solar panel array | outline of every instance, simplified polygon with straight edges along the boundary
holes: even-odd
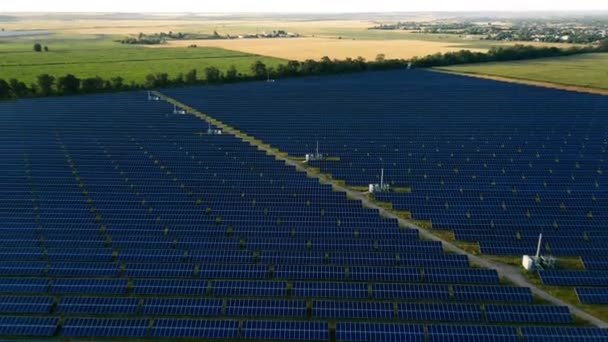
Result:
[[[192,115],[172,115],[172,104],[147,100],[143,92],[26,100],[0,104],[0,253],[0,337],[133,338],[181,338],[286,340],[414,340],[439,339],[455,318],[464,322],[459,336],[468,336],[478,328],[492,336],[510,336],[512,329],[530,324],[522,321],[496,330],[484,303],[518,304],[523,310],[533,310],[531,290],[502,285],[495,271],[470,267],[467,258],[444,253],[440,243],[420,240],[417,231],[401,228],[395,220],[383,218],[374,211],[291,168],[230,135],[205,135],[207,124]]]
[[[374,194],[377,199],[391,203],[394,209],[409,211],[413,218],[430,221],[433,228],[454,230],[455,239],[478,242],[482,253],[506,255],[535,255],[539,232],[544,236],[543,253],[558,256],[582,256],[587,269],[608,271],[608,232],[605,228],[608,223],[608,157],[608,119],[605,114],[608,109],[608,97],[415,70],[406,70],[328,78],[316,77],[283,80],[273,83],[240,84],[218,87],[168,89],[166,93],[295,157],[315,152],[317,140],[321,152],[326,158],[308,162],[321,171],[356,187],[379,182],[380,169],[384,166],[384,178],[396,191]],[[605,281],[572,282],[579,286],[608,286]]]

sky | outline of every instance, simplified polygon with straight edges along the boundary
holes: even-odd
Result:
[[[395,0],[277,0],[179,0],[175,1],[133,0],[103,0],[99,1],[81,0],[0,0],[0,15],[4,12],[200,12],[204,13],[213,12],[279,12],[312,13],[367,12],[401,12],[424,11],[569,11],[608,10],[608,0],[429,0],[417,1]]]

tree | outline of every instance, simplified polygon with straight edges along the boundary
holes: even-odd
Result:
[[[124,80],[122,77],[119,76],[111,78],[111,87],[116,90],[122,89],[124,86]]]
[[[43,96],[47,96],[51,94],[52,92],[52,87],[55,81],[55,77],[52,76],[47,74],[42,74],[37,77],[38,85],[38,89],[39,93]]]
[[[235,66],[233,65],[231,65],[229,69],[226,72],[225,76],[225,80],[230,81],[235,81],[239,76],[238,72]]]
[[[385,54],[381,53],[379,54],[377,54],[375,61],[378,63],[383,63],[386,59],[386,58]]]
[[[59,77],[57,83],[57,88],[59,93],[70,94],[77,93],[80,87],[81,80],[70,73],[65,76]]]
[[[16,79],[13,78],[9,80],[9,86],[10,84],[11,91],[14,97],[19,98],[27,95],[30,91],[27,86],[24,82],[21,82]]]
[[[267,70],[266,65],[262,62],[259,60],[252,64],[251,69],[252,72],[254,77],[259,79],[266,78],[267,76]]]
[[[185,82],[189,84],[192,84],[197,82],[197,71],[196,69],[192,69],[186,73],[185,76]]]
[[[156,76],[156,86],[159,87],[165,86],[169,84],[169,77],[167,73],[157,73]]]
[[[35,43],[33,47],[33,50],[36,52],[41,52],[42,50],[42,45],[39,43]]]
[[[153,74],[148,74],[147,76],[146,74],[145,84],[146,88],[155,88],[156,86],[156,76]]]
[[[606,38],[600,43],[599,50],[601,51],[608,52],[608,38]]]
[[[44,51],[46,52],[50,51],[49,50],[48,46],[44,46]]]
[[[4,79],[0,79],[0,99],[6,99],[11,97],[11,90],[9,84]]]
[[[221,73],[219,69],[215,67],[211,66],[212,67],[206,67],[205,70],[205,74],[207,82],[212,83],[216,83],[220,81],[221,79]]]
[[[96,77],[92,77],[83,79],[81,83],[81,87],[83,92],[91,93],[94,92],[100,91],[104,89],[104,81],[101,77],[97,76]]]

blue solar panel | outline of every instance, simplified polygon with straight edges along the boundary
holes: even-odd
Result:
[[[58,310],[59,313],[68,314],[136,314],[138,309],[139,299],[135,298],[107,297],[63,297],[59,303]]]
[[[0,316],[0,335],[17,336],[53,336],[57,330],[58,318],[42,317],[31,317],[21,316],[17,317],[5,316]]]
[[[453,285],[454,299],[461,301],[490,302],[526,302],[530,303],[533,302],[533,298],[531,290],[527,288],[511,286],[493,286],[471,285]]]
[[[449,287],[445,285],[423,284],[386,284],[381,283],[373,285],[373,297],[379,299],[393,299],[416,300],[448,300],[450,297]]]
[[[315,280],[344,280],[345,276],[345,268],[338,266],[322,266],[300,265],[280,265],[276,267],[275,274],[276,278],[281,279],[285,279],[304,280],[308,279]]]
[[[35,278],[0,278],[0,293],[46,293],[49,286],[49,282],[47,279]]]
[[[495,270],[481,269],[435,269],[431,268],[425,270],[425,274],[424,277],[426,281],[436,283],[499,283],[498,275]]]
[[[238,330],[238,321],[216,320],[175,319],[156,319],[150,336],[165,338],[198,338],[221,339],[236,339]]]
[[[207,281],[203,280],[179,279],[136,279],[133,289],[134,293],[142,295],[202,295],[206,294],[208,285]]]
[[[455,303],[402,303],[398,305],[398,310],[399,318],[403,320],[414,321],[464,321],[477,322],[482,320],[481,310],[479,305]]]
[[[350,267],[350,279],[358,281],[372,281],[405,282],[421,282],[421,277],[420,270],[416,268],[392,267],[377,267],[358,266],[354,267]]]
[[[584,304],[608,304],[608,288],[575,288],[578,297],[580,302]]]
[[[403,341],[414,342],[424,342],[425,338],[424,329],[422,325],[388,323],[365,323],[339,322],[336,326],[336,338],[338,341],[353,342],[397,342]]]
[[[213,281],[212,286],[212,293],[216,296],[228,296],[232,297],[237,296],[268,297],[282,297],[287,295],[287,282],[271,281]]]
[[[264,316],[287,317],[306,317],[307,311],[306,302],[301,300],[275,300],[253,299],[232,299],[228,301],[226,308],[226,315],[233,316],[264,317]]]
[[[485,306],[486,317],[489,322],[508,322],[537,323],[560,323],[565,324],[572,323],[572,317],[568,308],[567,307],[546,305],[505,305],[489,304]]]
[[[170,278],[188,278],[193,276],[195,265],[191,264],[174,263],[166,264],[151,263],[149,264],[127,264],[125,272],[125,275],[129,277],[146,278],[157,278],[161,277]]]
[[[546,270],[538,272],[544,284],[548,285],[567,286],[608,286],[608,271],[597,271],[575,270]]]
[[[221,311],[221,299],[182,298],[150,298],[144,300],[143,312],[147,315],[194,315],[198,316],[219,315]]]
[[[53,276],[76,277],[113,277],[118,276],[119,270],[119,263],[92,263],[88,262],[78,263],[58,262],[56,263],[52,263],[49,270],[49,274]]]
[[[0,263],[0,276],[43,276],[46,266],[46,262],[16,261],[4,261]]]
[[[369,302],[348,302],[326,301],[313,301],[313,317],[322,318],[357,318],[390,319],[394,318],[393,304],[389,303]]]
[[[128,279],[74,279],[66,278],[64,279],[56,279],[52,281],[50,292],[56,294],[126,294]]]
[[[454,342],[485,341],[508,342],[519,342],[520,338],[515,327],[501,326],[484,326],[446,325],[428,325],[428,337],[430,342]]]
[[[53,297],[31,296],[0,296],[0,313],[34,313],[45,314],[50,313],[53,302]]]
[[[285,340],[327,341],[329,338],[329,328],[327,323],[323,322],[295,321],[247,321],[243,323],[242,332],[242,336],[247,339]]]
[[[339,283],[331,282],[294,282],[292,287],[291,296],[296,297],[325,298],[368,298],[368,285],[365,283],[347,283],[343,282]]]
[[[146,337],[149,324],[148,319],[125,319],[103,318],[68,318],[65,322],[62,331],[63,336],[76,337]]]
[[[522,327],[521,331],[525,342],[538,342],[553,341],[557,342],[596,341],[608,341],[608,330],[588,327]]]
[[[242,279],[265,279],[268,275],[268,267],[264,265],[241,265],[237,264],[219,265],[210,265],[204,264],[200,266],[199,275],[202,278],[208,279],[213,278]]]

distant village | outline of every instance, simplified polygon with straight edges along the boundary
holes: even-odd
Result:
[[[515,19],[511,21],[488,21],[486,17],[484,21],[471,20],[463,22],[438,21],[434,22],[400,22],[387,24],[382,23],[368,29],[372,30],[407,30],[413,33],[436,34],[454,34],[463,36],[463,38],[502,41],[520,41],[587,44],[601,45],[602,41],[608,38],[608,20],[603,20],[599,18],[576,18],[568,20],[534,19]]]
[[[244,39],[267,38],[297,38],[301,36],[297,33],[289,32],[282,30],[275,30],[268,32],[243,34],[235,35],[229,35],[231,34],[226,35],[226,39]]]
[[[296,38],[301,37],[299,33],[290,32],[283,30],[275,30],[271,31],[258,33],[234,34],[229,34],[223,35],[215,31],[211,34],[189,33],[185,33],[179,32],[175,33],[171,31],[152,34],[139,33],[139,35],[135,37],[128,37],[119,41],[124,44],[136,44],[151,45],[162,44],[169,40],[211,40],[234,39],[252,39],[275,38]]]

